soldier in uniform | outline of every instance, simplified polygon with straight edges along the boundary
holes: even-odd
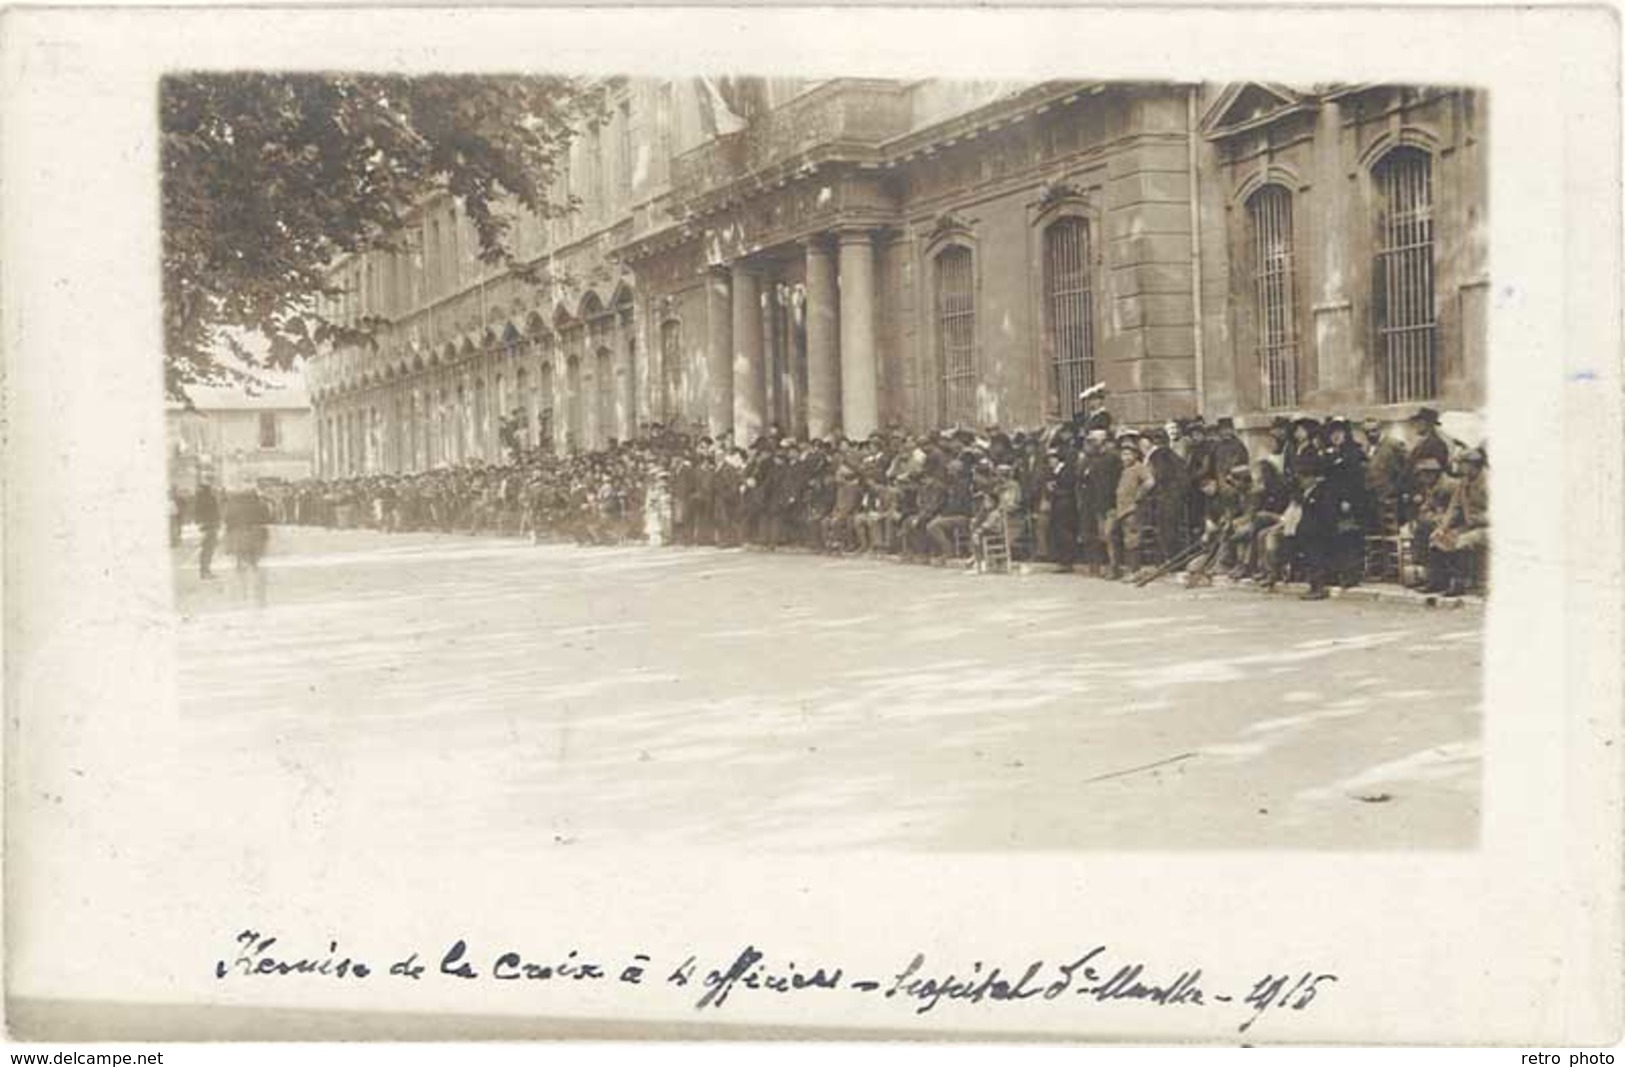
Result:
[[[1451,597],[1460,596],[1466,591],[1470,575],[1470,562],[1475,557],[1481,558],[1488,545],[1489,500],[1486,474],[1487,456],[1481,447],[1468,450],[1460,458],[1460,475],[1450,490],[1442,517],[1430,533],[1429,560],[1429,588]]]

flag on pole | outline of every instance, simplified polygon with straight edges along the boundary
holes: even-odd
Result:
[[[716,78],[703,76],[696,78],[699,107],[702,124],[708,137],[723,136],[739,132],[746,124],[743,118],[734,111],[724,96]]]

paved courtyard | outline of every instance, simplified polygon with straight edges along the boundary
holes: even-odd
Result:
[[[261,783],[275,818],[317,824],[344,841],[409,842],[419,850],[477,839],[497,848],[686,845],[791,850],[867,848],[964,851],[1209,848],[1468,848],[1476,842],[1479,816],[1481,614],[1384,603],[1310,602],[1237,590],[1188,591],[1168,581],[1144,589],[1055,574],[992,577],[878,561],[707,549],[583,548],[491,538],[278,528],[273,534],[265,608],[241,599],[225,558],[217,582],[199,582],[191,549],[177,549],[177,605],[181,613],[181,733],[191,758],[238,783]]]

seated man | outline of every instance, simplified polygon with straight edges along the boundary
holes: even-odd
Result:
[[[927,525],[933,562],[939,558],[944,562],[956,556],[956,540],[968,532],[971,523],[973,504],[973,474],[969,464],[962,458],[949,466],[941,509]]]
[[[1242,515],[1242,499],[1231,482],[1221,485],[1218,476],[1211,470],[1200,475],[1197,486],[1203,502],[1203,522],[1200,543],[1203,547],[1187,566],[1188,585],[1212,584],[1210,574],[1215,567],[1224,566],[1229,562],[1225,555],[1233,543],[1233,531]]]
[[[826,551],[841,552],[848,551],[856,545],[855,519],[862,495],[862,484],[856,471],[847,463],[843,461],[835,472],[834,505],[822,527],[822,546]]]
[[[1428,558],[1429,590],[1442,592],[1449,597],[1460,596],[1467,590],[1474,560],[1481,561],[1488,546],[1488,488],[1485,473],[1487,459],[1483,449],[1475,448],[1463,454],[1459,462],[1461,473],[1454,485],[1447,501],[1442,521],[1431,533]]]
[[[1022,485],[1012,466],[1008,464],[1001,464],[996,469],[993,477],[983,482],[978,497],[978,509],[974,524],[974,547],[977,565],[986,567],[986,547],[990,539],[1002,542],[1013,527],[1021,521],[1023,504]]]
[[[864,502],[856,521],[856,525],[860,550],[871,555],[884,550],[890,545],[893,525],[898,520],[898,490],[892,485],[883,480],[883,471],[876,469],[866,484]]]

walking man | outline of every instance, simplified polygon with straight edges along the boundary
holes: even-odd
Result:
[[[199,556],[199,575],[201,579],[212,580],[216,577],[212,572],[211,566],[218,539],[221,520],[221,514],[219,502],[211,486],[206,482],[201,482],[193,502],[194,519],[201,536]]]

